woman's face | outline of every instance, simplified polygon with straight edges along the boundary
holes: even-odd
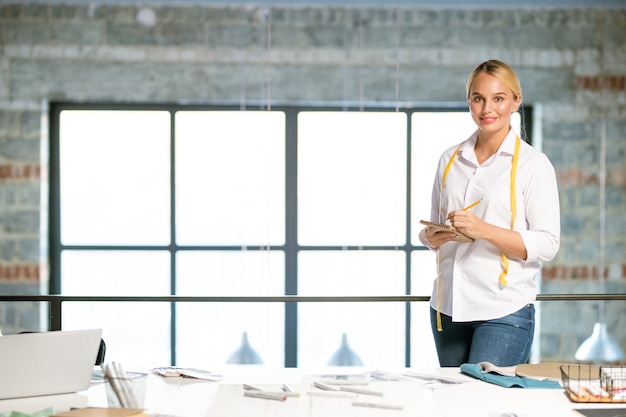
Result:
[[[486,73],[480,73],[474,80],[470,88],[468,102],[471,115],[479,130],[481,132],[490,136],[501,133],[503,138],[509,130],[511,114],[516,111],[521,101],[521,97],[515,98],[512,90],[496,77]]]

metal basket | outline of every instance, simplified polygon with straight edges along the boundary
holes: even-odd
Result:
[[[567,394],[571,401],[579,403],[626,403],[626,367],[620,366],[576,365],[560,365],[563,386]]]

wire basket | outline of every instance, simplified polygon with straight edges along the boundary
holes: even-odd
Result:
[[[563,386],[567,394],[571,401],[579,403],[626,403],[626,367],[620,366],[606,366],[606,367],[595,365],[570,365],[560,365]]]

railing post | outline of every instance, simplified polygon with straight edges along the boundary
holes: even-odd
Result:
[[[49,326],[50,331],[62,330],[62,300],[57,298],[58,299],[51,299],[49,302],[49,307],[50,311],[49,314],[50,319]]]

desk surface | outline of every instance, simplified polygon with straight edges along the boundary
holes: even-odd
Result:
[[[592,408],[626,408],[626,404],[581,404],[571,402],[561,389],[535,389],[505,388],[474,379],[461,374],[457,368],[442,368],[429,370],[402,370],[387,373],[400,375],[405,371],[457,379],[465,382],[458,384],[427,384],[419,380],[380,381],[371,379],[365,388],[385,393],[381,398],[361,395],[356,398],[315,397],[307,394],[313,389],[313,381],[325,380],[327,375],[350,375],[369,371],[355,368],[326,368],[319,370],[309,370],[297,368],[275,369],[252,366],[229,367],[219,371],[225,377],[219,382],[204,381],[185,378],[163,378],[153,374],[149,376],[145,403],[148,413],[182,417],[261,417],[265,416],[328,417],[392,416],[467,417],[566,417],[581,416],[573,409]],[[32,412],[52,406],[58,412],[67,410],[72,407],[107,406],[104,384],[93,384],[86,392],[72,394],[0,401],[0,414],[11,411]],[[263,389],[278,390],[286,383],[302,394],[297,398],[289,398],[285,401],[276,401],[243,396],[243,383],[258,386]],[[397,410],[361,407],[351,404],[356,401],[377,402],[402,406],[403,410]]]

